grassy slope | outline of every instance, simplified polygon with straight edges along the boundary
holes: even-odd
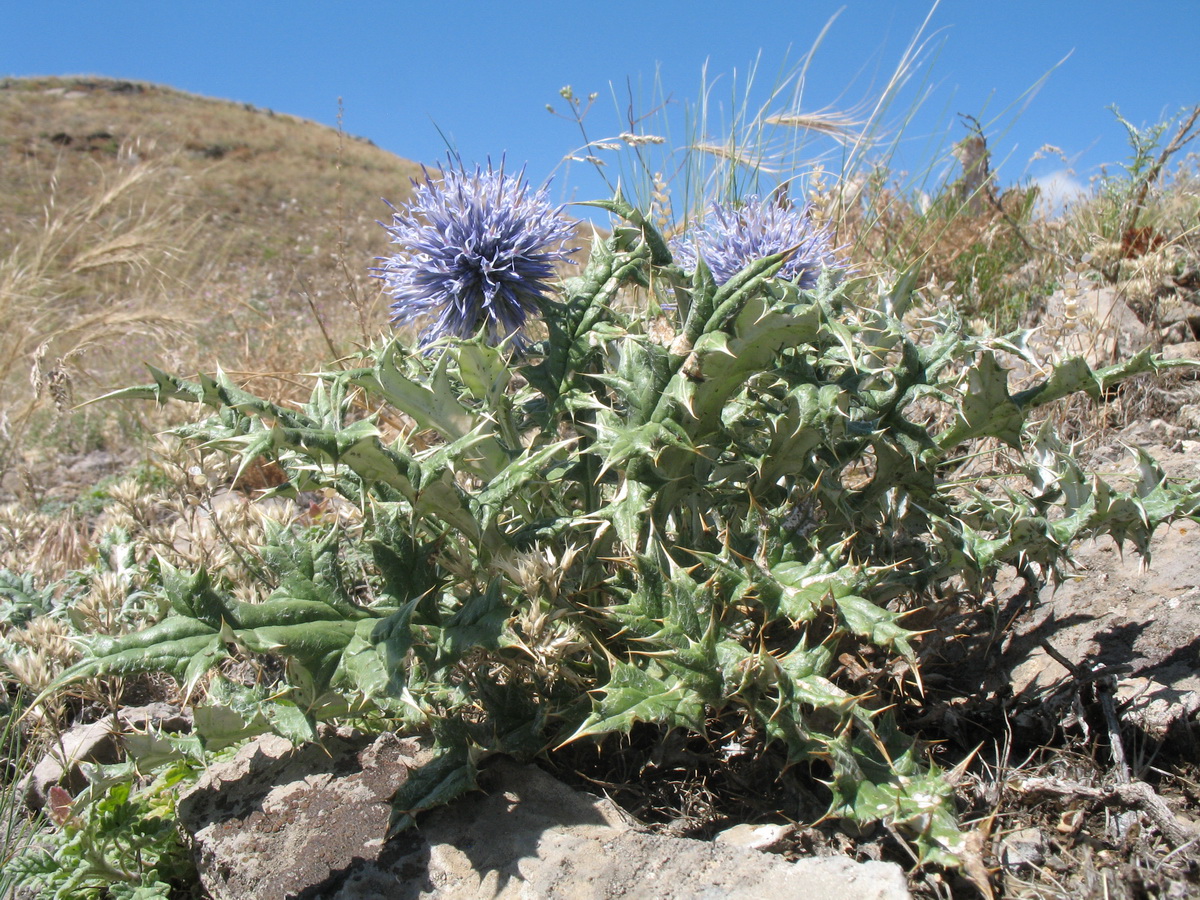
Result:
[[[213,281],[254,282],[304,281],[319,296],[344,286],[335,255],[341,237],[352,250],[347,268],[363,278],[372,258],[386,249],[386,234],[374,223],[386,214],[381,195],[396,203],[406,198],[420,167],[372,145],[315,123],[242,104],[194,96],[165,87],[92,78],[44,78],[0,81],[0,158],[3,162],[0,232],[7,244],[13,235],[40,224],[51,178],[57,182],[57,195],[68,201],[91,190],[100,178],[128,165],[131,157],[162,162],[169,176],[160,188],[182,204],[185,217],[199,227],[199,237],[219,271],[204,271]]]
[[[370,142],[303,119],[239,103],[196,96],[162,86],[88,78],[41,78],[0,80],[0,147],[4,150],[6,199],[0,216],[5,228],[25,217],[40,214],[35,193],[55,168],[64,187],[82,187],[94,180],[94,167],[116,164],[120,144],[131,144],[141,157],[180,154],[172,161],[178,179],[197,183],[197,196],[212,221],[232,220],[245,237],[257,236],[275,242],[289,235],[277,215],[280,204],[300,202],[302,214],[325,221],[325,235],[333,235],[339,188],[349,211],[345,221],[349,228],[366,228],[379,216],[381,193],[397,201],[408,194],[410,178],[418,174],[421,167],[378,148]]]
[[[185,372],[222,367],[237,373],[271,373],[278,390],[286,392],[289,373],[308,371],[386,328],[386,308],[368,267],[388,248],[386,232],[375,223],[388,215],[381,196],[397,204],[407,198],[420,166],[323,125],[241,104],[195,96],[160,86],[86,77],[0,80],[0,261],[0,321],[3,327],[0,415],[21,440],[17,455],[43,457],[38,444],[78,452],[114,442],[95,421],[65,427],[45,397],[34,398],[29,379],[40,349],[42,376],[60,362],[74,402],[145,377],[142,361]],[[86,256],[101,245],[112,249],[104,265],[89,265]],[[97,202],[108,190],[115,199],[98,211]]]

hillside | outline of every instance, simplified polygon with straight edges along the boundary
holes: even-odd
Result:
[[[420,166],[326,126],[249,105],[195,96],[161,86],[95,78],[6,79],[0,83],[0,145],[4,201],[0,206],[0,231],[7,244],[13,235],[42,224],[52,184],[59,206],[89,194],[102,179],[112,180],[140,161],[159,167],[151,199],[179,205],[175,212],[211,252],[203,274],[214,279],[219,273],[249,283],[253,273],[270,282],[306,282],[317,297],[342,283],[336,251],[340,239],[353,248],[347,251],[347,266],[355,276],[363,275],[372,257],[387,248],[384,232],[374,224],[387,213],[379,198],[403,201]]]
[[[387,251],[386,233],[375,222],[388,214],[381,198],[403,202],[421,166],[326,126],[250,105],[199,97],[161,86],[88,77],[0,80],[0,321],[0,375],[7,399],[0,406],[0,475],[29,455],[39,433],[61,450],[81,452],[112,441],[93,420],[71,425],[48,411],[47,393],[64,408],[112,388],[145,378],[144,361],[184,372],[221,366],[242,374],[301,372],[343,353],[386,328],[385,304],[368,272],[374,257]],[[31,393],[31,381],[40,385],[42,397]]]

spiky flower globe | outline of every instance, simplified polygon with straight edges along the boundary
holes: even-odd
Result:
[[[699,255],[707,263],[717,284],[722,285],[751,262],[793,248],[795,252],[778,273],[777,278],[794,282],[801,289],[813,288],[822,269],[842,266],[835,254],[831,232],[812,223],[808,207],[796,208],[786,201],[763,200],[751,194],[737,204],[712,203],[705,221],[670,243],[678,264],[686,270],[694,269]]]
[[[414,181],[415,195],[402,209],[393,208],[392,222],[384,226],[401,250],[376,269],[392,299],[393,325],[423,324],[422,346],[446,337],[470,338],[484,328],[493,344],[520,331],[548,293],[556,262],[572,262],[566,242],[574,235],[574,227],[550,201],[545,187],[533,191],[523,180],[523,171],[514,176],[505,174],[503,166],[467,172],[454,156],[436,179],[426,170],[423,181]]]

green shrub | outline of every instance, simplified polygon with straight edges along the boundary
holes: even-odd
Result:
[[[38,896],[67,900],[82,898],[105,898],[109,900],[164,900],[173,896],[172,887],[195,882],[195,870],[179,836],[175,818],[175,787],[195,772],[187,762],[177,762],[162,769],[147,785],[138,786],[132,763],[109,767],[94,767],[89,774],[90,786],[75,799],[60,788],[52,788],[48,814],[58,828],[56,841],[40,841],[6,862],[4,876],[25,890],[38,889]]]

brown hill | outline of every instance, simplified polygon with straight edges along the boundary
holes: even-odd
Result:
[[[222,366],[246,378],[268,373],[281,391],[288,391],[287,374],[310,370],[387,329],[385,302],[368,269],[388,249],[387,234],[375,222],[388,217],[381,196],[397,204],[408,197],[419,166],[333,128],[254,106],[196,96],[161,86],[88,77],[0,80],[0,374],[0,477],[39,443],[78,452],[106,440],[66,411],[73,402],[146,377],[143,361],[188,373]]]
[[[374,222],[387,217],[381,196],[398,203],[406,197],[420,166],[326,126],[253,106],[191,95],[162,86],[96,78],[43,78],[0,80],[0,231],[4,244],[27,242],[32,231],[44,226],[48,204],[59,210],[119,181],[140,163],[150,170],[136,199],[170,219],[160,223],[158,238],[186,238],[173,255],[177,261],[203,247],[206,259],[186,259],[186,273],[178,267],[163,273],[243,288],[228,299],[250,302],[268,292],[285,300],[305,288],[320,300],[346,285],[346,270],[363,287],[372,258],[387,250],[386,234]]]

